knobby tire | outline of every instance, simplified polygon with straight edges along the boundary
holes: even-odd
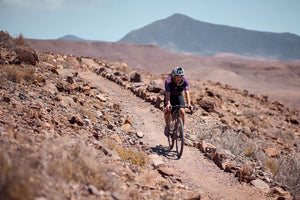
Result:
[[[184,136],[183,127],[183,123],[181,118],[179,118],[176,123],[176,130],[177,128],[176,135],[177,133],[176,138],[176,150],[178,158],[178,159],[182,156],[184,144]]]

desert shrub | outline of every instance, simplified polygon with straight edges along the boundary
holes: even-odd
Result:
[[[11,36],[10,36],[8,32],[0,31],[0,46],[8,48],[12,46],[13,44],[13,40]]]
[[[129,148],[121,146],[119,146],[110,141],[105,141],[108,145],[112,147],[119,155],[123,161],[125,161],[130,162],[130,163],[138,166],[143,167],[145,166],[148,160],[147,154],[143,152],[139,152]]]
[[[265,160],[265,164],[264,166],[265,170],[266,170],[270,172],[274,175],[277,173],[279,165],[278,160],[275,158],[269,158]]]
[[[283,184],[287,186],[289,190],[290,190],[293,197],[300,197],[300,158],[299,154],[295,153],[292,154],[281,158],[280,158],[277,172],[274,177],[274,180]]]
[[[7,38],[11,38],[8,32],[4,31],[0,31],[0,37]]]
[[[20,34],[19,37],[14,39],[15,43],[19,46],[26,46],[26,42],[25,42],[23,34]]]
[[[25,47],[23,46],[28,46],[24,39],[23,34],[20,34],[18,38],[12,38],[9,34],[8,32],[0,31],[0,46],[4,47],[10,50],[14,50],[18,47],[20,46]]]
[[[224,149],[228,150],[236,156],[236,160],[243,160],[248,159],[248,160],[257,162],[258,165],[263,165],[263,163],[267,158],[267,157],[263,149],[265,148],[267,144],[264,140],[257,137],[252,138],[248,138],[242,131],[231,130],[229,129],[225,129],[221,126],[217,124],[206,124],[202,131],[201,130],[199,136],[200,140],[205,140],[210,142],[215,145],[219,149]]]
[[[269,158],[264,151],[270,144],[265,140],[259,137],[249,138],[245,136],[242,132],[231,130],[225,130],[221,127],[216,124],[204,124],[201,130],[198,135],[201,140],[205,140],[209,141],[220,149],[227,149],[236,156],[236,160],[242,157],[246,157],[251,160],[256,162],[257,164],[273,174],[273,179],[278,182],[286,186],[293,196],[294,197],[300,196],[300,156],[296,153],[292,153],[287,156],[281,156],[279,159],[275,158]],[[280,130],[273,130],[273,134],[284,139],[284,133]]]
[[[147,161],[147,156],[146,154],[142,152],[138,152],[130,149],[124,148],[120,148],[116,146],[117,147],[115,147],[122,160],[130,161],[133,164],[142,167],[144,167]]]
[[[6,150],[2,149],[0,149],[0,199],[23,200],[28,200],[33,199],[34,194],[34,190],[33,183],[31,183],[29,174],[29,168],[27,164],[23,162],[21,166],[12,161],[10,156],[6,153]]]
[[[254,150],[253,146],[249,146],[249,148],[248,146],[244,152],[244,154],[245,156],[253,158],[255,160],[256,159]]]
[[[90,184],[93,185],[99,189],[106,189],[109,187],[108,183],[110,182],[107,177],[106,172],[103,166],[99,165],[96,160],[96,156],[91,153],[86,145],[82,144],[69,144],[61,149],[59,149],[60,153],[51,160],[48,164],[48,171],[50,175],[54,175],[65,180],[67,182],[79,182],[88,185]]]
[[[97,120],[96,115],[91,108],[82,107],[79,109],[82,114],[86,116],[91,120],[94,122],[98,121]]]
[[[94,107],[95,107],[99,110],[102,110],[105,104],[103,104],[105,103],[96,99],[93,99],[91,103],[92,103]]]
[[[22,82],[22,80],[28,81],[32,81],[36,79],[37,78],[35,74],[35,72],[33,68],[23,68],[19,66],[11,65],[4,65],[6,66],[2,66],[1,71],[3,71],[3,73],[1,73],[1,75],[0,79],[6,79],[16,83],[18,83]]]

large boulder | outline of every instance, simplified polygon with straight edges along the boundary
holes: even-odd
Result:
[[[206,100],[200,100],[197,102],[201,108],[208,112],[213,112],[214,110],[214,103],[210,101]]]
[[[160,93],[163,89],[164,91],[164,82],[160,80],[151,80],[150,83],[147,88],[147,91],[155,93]]]
[[[130,82],[142,82],[142,79],[141,74],[137,73],[138,72],[134,72],[130,74]]]
[[[38,56],[34,50],[27,48],[19,47],[21,48],[17,48],[15,51],[17,55],[20,62],[20,63],[24,63],[29,64],[35,66],[38,60]]]

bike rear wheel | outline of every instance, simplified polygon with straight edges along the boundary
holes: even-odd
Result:
[[[184,144],[184,136],[183,127],[183,123],[181,118],[180,117],[177,121],[176,129],[175,133],[176,131],[176,150],[178,158],[180,158],[182,156]]]

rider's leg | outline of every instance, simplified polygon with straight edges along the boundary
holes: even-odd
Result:
[[[164,114],[165,123],[169,125],[170,123],[170,121],[171,111],[169,111]]]
[[[184,108],[180,108],[180,115],[184,126],[185,120],[185,109]],[[185,106],[185,103],[183,95],[180,95],[178,99],[178,104],[182,106]]]
[[[180,115],[184,126],[185,122],[185,109],[184,108],[180,108]]]
[[[168,111],[168,112],[164,114],[165,124],[165,128],[164,133],[167,137],[169,134],[170,129],[171,117],[171,111]]]
[[[170,118],[170,116],[171,112],[169,111],[165,113],[164,112],[164,117],[165,121],[169,120]]]

